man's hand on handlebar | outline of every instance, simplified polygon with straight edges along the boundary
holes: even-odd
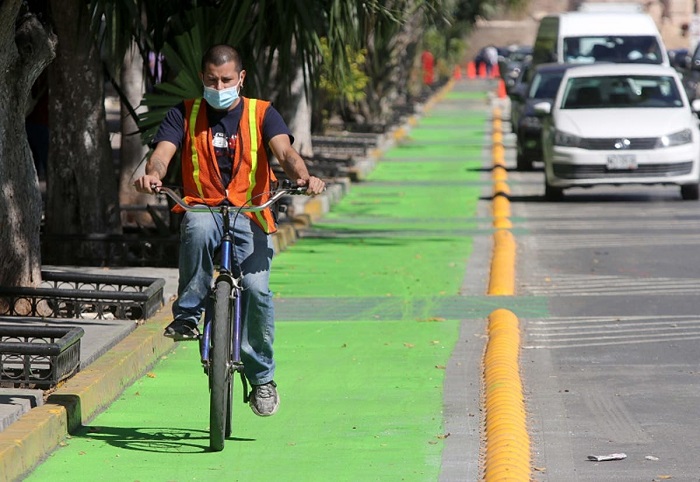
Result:
[[[153,194],[157,193],[162,185],[162,181],[158,177],[150,175],[145,175],[135,180],[134,186],[137,191],[142,193]]]
[[[314,176],[310,176],[308,180],[297,179],[296,184],[299,186],[303,186],[307,188],[306,193],[308,195],[314,196],[320,194],[325,191],[326,186],[324,181]]]

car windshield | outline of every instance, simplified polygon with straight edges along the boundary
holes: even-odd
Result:
[[[590,63],[602,61],[624,63],[642,63],[661,64],[663,61],[659,44],[656,38],[652,36],[587,36],[583,37],[569,37],[564,39],[563,55],[566,63]]]
[[[561,109],[620,108],[676,108],[683,107],[683,100],[672,76],[626,75],[618,76],[576,77],[569,79],[565,87],[561,103]]]
[[[536,74],[530,85],[528,95],[530,98],[543,99],[554,99],[555,97],[563,76],[563,72],[541,72]]]

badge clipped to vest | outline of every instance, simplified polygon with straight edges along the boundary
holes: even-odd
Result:
[[[218,132],[214,134],[212,142],[214,148],[222,149],[226,149],[229,147],[228,144],[228,140],[225,135],[225,134],[221,132]]]

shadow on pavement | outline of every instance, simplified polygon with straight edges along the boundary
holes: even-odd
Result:
[[[209,432],[202,430],[168,427],[110,427],[109,426],[84,426],[73,436],[105,442],[120,449],[158,453],[198,453],[209,452]],[[251,442],[256,440],[254,439],[232,437],[226,440],[232,442]]]

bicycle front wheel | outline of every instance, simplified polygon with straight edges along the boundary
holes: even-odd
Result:
[[[232,305],[231,301],[232,285],[229,279],[224,278],[217,280],[215,286],[214,316],[212,320],[211,335],[210,364],[210,448],[214,451],[219,451],[223,449],[226,436],[230,435],[231,401],[232,394],[231,339],[231,317]]]

